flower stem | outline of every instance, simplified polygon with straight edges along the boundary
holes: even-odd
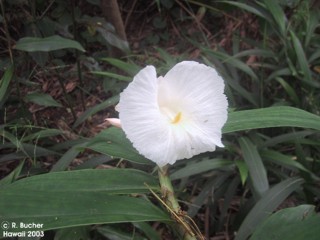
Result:
[[[167,206],[166,206],[172,215],[175,220],[177,224],[177,229],[181,239],[186,240],[197,240],[196,234],[193,232],[192,228],[186,220],[186,219],[182,213],[181,215],[181,209],[177,199],[176,199],[172,184],[169,176],[168,169],[168,165],[158,169],[159,180],[161,188],[161,191],[162,197]]]

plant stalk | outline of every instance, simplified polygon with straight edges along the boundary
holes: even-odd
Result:
[[[161,188],[161,191],[162,197],[165,203],[167,208],[172,215],[177,224],[177,228],[180,239],[187,240],[197,240],[197,237],[198,233],[194,233],[193,228],[192,228],[184,215],[185,213],[182,212],[179,204],[174,192],[172,184],[170,179],[168,169],[168,165],[158,169],[159,180]]]

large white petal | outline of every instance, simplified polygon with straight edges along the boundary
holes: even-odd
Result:
[[[134,147],[143,155],[161,166],[165,165],[167,162],[172,150],[168,147],[170,140],[170,136],[166,121],[165,120],[159,109],[157,99],[158,91],[157,78],[155,68],[152,66],[147,66],[137,74],[129,85],[120,95],[120,101],[117,107],[122,127],[125,132],[128,139],[132,142]]]
[[[159,88],[159,102],[181,102],[180,107],[184,109],[180,110],[185,113],[190,120],[185,124],[184,129],[189,136],[188,142],[184,145],[190,145],[190,151],[184,150],[190,152],[188,155],[196,154],[207,151],[212,151],[215,149],[215,145],[223,147],[221,140],[221,130],[227,119],[227,111],[228,103],[225,95],[224,94],[224,82],[215,69],[199,63],[191,61],[184,61],[174,66],[165,76],[161,82]]]
[[[183,62],[173,67],[164,77],[157,79],[156,72],[153,66],[148,66],[140,71],[129,85],[120,96],[120,101],[118,108],[122,126],[127,136],[134,146],[141,154],[162,166],[168,163],[172,164],[177,160],[190,157],[203,152],[215,150],[215,145],[219,146],[223,146],[221,142],[221,129],[227,118],[227,100],[223,93],[224,89],[224,84],[222,79],[215,70],[202,64],[194,62]],[[178,113],[182,113],[181,121],[175,125],[170,122],[170,118]]]

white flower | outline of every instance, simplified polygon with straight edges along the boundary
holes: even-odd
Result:
[[[193,61],[184,61],[176,65],[163,77],[157,77],[156,71],[153,66],[148,66],[143,69],[137,74],[129,85],[120,95],[120,101],[117,107],[122,128],[126,135],[138,152],[153,161],[159,166],[163,166],[167,164],[172,164],[181,159],[190,158],[195,155],[208,151],[214,151],[216,146],[223,147],[221,140],[221,130],[227,119],[227,111],[228,103],[224,91],[224,82],[215,69]]]

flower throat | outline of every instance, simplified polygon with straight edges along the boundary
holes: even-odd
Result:
[[[171,122],[172,124],[176,124],[180,122],[181,121],[182,113],[180,112],[179,111],[177,115],[176,113],[176,115]]]

